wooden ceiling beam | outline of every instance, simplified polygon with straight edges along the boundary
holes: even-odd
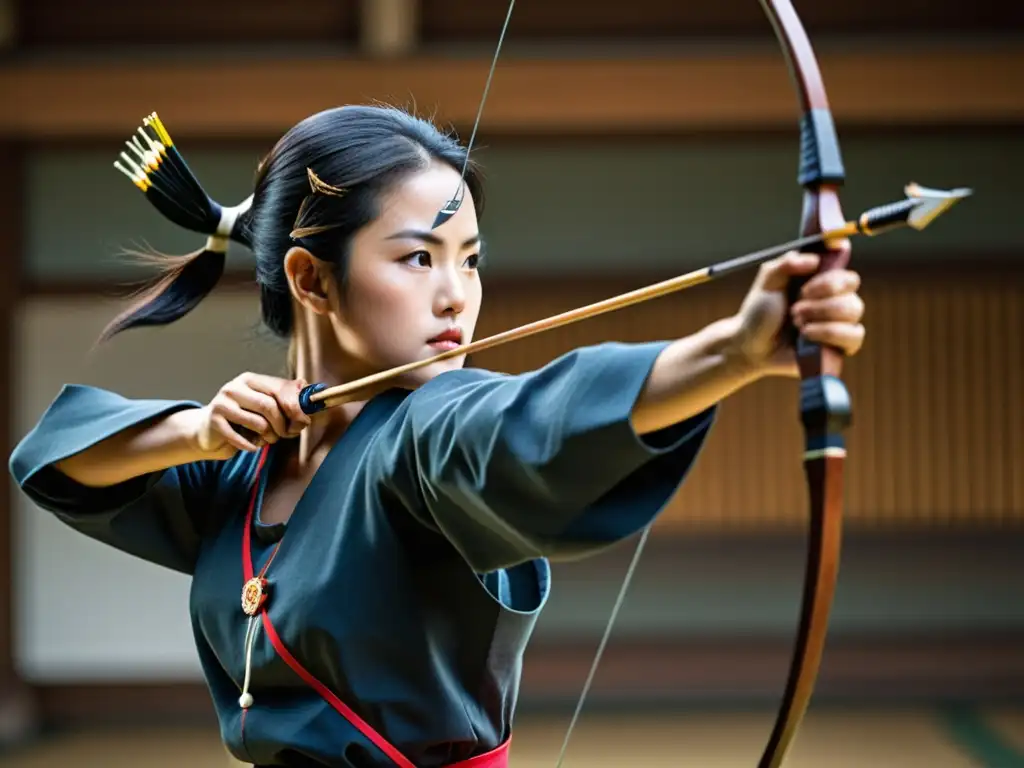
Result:
[[[418,43],[418,34],[419,0],[361,0],[360,9],[360,48],[366,56],[376,58],[396,58],[413,55]]]
[[[0,52],[6,53],[16,45],[18,38],[18,9],[17,0],[0,0]]]
[[[464,129],[472,124],[490,61],[416,57],[391,60],[313,58],[226,60],[151,59],[113,62],[63,61],[11,63],[0,71],[0,138],[38,140],[109,138],[129,134],[144,115],[157,110],[177,137],[267,138],[278,135],[303,117],[329,106],[378,100],[409,106]],[[759,49],[663,57],[536,60],[506,58],[498,64],[482,128],[489,135],[658,133],[791,128],[796,120],[795,96],[778,49]],[[937,44],[917,50],[830,52],[819,58],[839,127],[958,125],[1016,125],[1024,120],[1024,45],[979,47]]]

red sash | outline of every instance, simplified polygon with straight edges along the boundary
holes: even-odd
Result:
[[[283,643],[269,617],[265,598],[259,606],[263,628],[277,653],[299,677],[317,692],[326,702],[401,768],[417,768],[414,764],[343,702],[325,685],[300,664]],[[253,489],[244,524],[242,554],[244,579],[247,584],[255,577],[252,561],[250,536],[259,488],[259,476],[267,457],[269,446],[264,446],[260,455],[253,483]],[[508,768],[509,760],[508,755],[511,737],[497,748],[487,753],[448,766],[448,768]]]

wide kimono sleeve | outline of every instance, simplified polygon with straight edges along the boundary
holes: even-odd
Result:
[[[485,572],[536,557],[564,558],[585,556],[602,550],[649,525],[672,498],[693,465],[713,422],[716,406],[659,432],[638,437],[629,418],[655,361],[668,342],[638,344],[609,343],[578,349],[533,372],[511,376],[470,369],[443,373],[408,396],[381,431],[370,454],[385,488],[428,526],[445,535],[477,572]]]
[[[192,572],[203,532],[202,497],[215,470],[212,461],[181,465],[106,487],[88,487],[70,478],[55,467],[54,463],[76,454],[128,428],[200,404],[189,401],[134,400],[97,388],[70,384],[62,389],[32,430],[17,445],[9,461],[9,469],[20,489],[35,503],[84,535],[153,563],[186,573]]]

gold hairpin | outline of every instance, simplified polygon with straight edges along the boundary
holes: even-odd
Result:
[[[297,214],[295,221],[296,228],[290,232],[290,238],[297,239],[315,235],[340,226],[339,224],[332,224],[302,227],[297,225],[305,218],[309,209],[316,204],[318,194],[331,197],[343,197],[346,193],[345,189],[331,185],[323,181],[312,169],[307,167],[307,175],[312,192],[303,201]]]
[[[327,225],[313,226],[308,227],[298,228],[291,231],[290,236],[293,239],[298,239],[315,235],[335,228],[341,225],[338,224],[331,224]]]
[[[316,173],[311,168],[307,168],[307,173],[310,185],[313,192],[330,196],[341,197],[346,194],[346,190],[328,184],[318,177]]]

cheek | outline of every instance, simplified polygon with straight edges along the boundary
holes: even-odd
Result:
[[[483,289],[478,277],[474,280],[469,282],[466,288],[466,298],[465,307],[463,312],[459,319],[459,324],[462,326],[464,333],[468,334],[470,339],[475,339],[476,335],[475,331],[482,305]]]
[[[403,342],[414,336],[417,307],[417,295],[414,282],[397,270],[383,269],[372,275],[352,275],[345,294],[342,298],[340,315],[343,323],[363,345],[382,351],[401,347]]]

